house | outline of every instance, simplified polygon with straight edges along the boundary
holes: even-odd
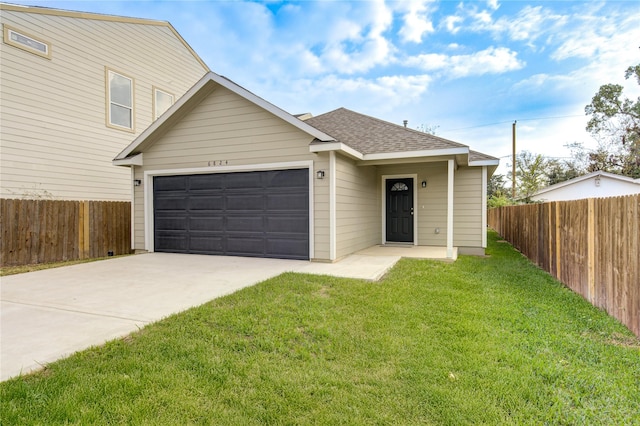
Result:
[[[585,175],[552,185],[538,191],[531,197],[533,201],[542,201],[546,202],[575,200],[589,198],[622,196],[636,194],[640,193],[640,179],[634,179],[624,176],[601,171],[597,171]]]
[[[470,150],[468,146],[343,109],[301,120],[220,75],[208,73],[161,117],[142,133],[113,160],[114,165],[131,167],[134,180],[134,246],[136,250],[269,257],[334,261],[364,248],[382,244],[439,246],[447,248],[447,257],[453,258],[455,253],[483,254],[486,246],[486,182],[498,166],[498,159]]]
[[[128,170],[111,166],[111,160],[204,75],[209,71],[207,66],[168,22],[129,18],[37,7],[29,7],[0,3],[1,39],[0,54],[0,198],[43,198],[65,200],[96,200],[131,201],[132,180]]]

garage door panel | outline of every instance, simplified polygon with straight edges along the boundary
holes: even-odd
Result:
[[[246,256],[258,256],[262,257],[264,254],[264,239],[257,237],[252,238],[250,237],[237,236],[228,234],[226,242],[228,254]]]
[[[260,216],[227,216],[226,227],[227,232],[262,232],[264,228],[264,218],[261,214]]]
[[[307,193],[301,194],[298,192],[293,192],[295,193],[271,194],[266,196],[266,209],[272,211],[296,211],[307,212],[309,205]]]
[[[158,176],[154,178],[154,222],[155,246],[158,251],[299,259],[309,259],[309,169],[248,172],[179,176]]]
[[[192,234],[190,240],[190,252],[196,253],[209,254],[224,254],[224,238],[220,235],[213,235],[208,233],[206,234]]]
[[[224,217],[222,216],[210,216],[208,217],[190,217],[188,223],[189,227],[187,228],[192,231],[206,231],[221,232],[225,230]]]
[[[235,189],[239,189],[244,191],[249,190],[254,190],[263,188],[263,179],[264,173],[256,172],[239,172],[241,173],[225,174],[226,180],[225,184],[225,188],[231,190]]]
[[[224,201],[225,199],[223,195],[206,196],[200,195],[189,197],[188,202],[188,209],[192,211],[199,210],[211,210],[209,211],[223,210],[225,207]]]
[[[155,251],[164,251],[182,253],[186,253],[188,250],[188,240],[187,236],[183,233],[179,234],[174,234],[166,232],[162,232],[164,233],[157,234],[155,238]]]
[[[189,189],[192,191],[204,190],[209,191],[220,191],[224,189],[225,185],[225,174],[208,174],[204,175],[195,175],[187,176],[189,184]]]
[[[227,195],[226,200],[226,211],[233,210],[242,212],[248,210],[253,210],[262,211],[264,208],[264,199],[263,195],[259,194],[233,194],[231,195]]]
[[[269,186],[276,188],[299,188],[304,189],[308,188],[308,181],[309,177],[307,169],[301,169],[297,170],[288,170],[274,171],[267,177]]]
[[[154,191],[184,191],[187,187],[187,183],[188,179],[187,176],[163,176],[159,181],[157,178],[154,182]]]
[[[188,201],[186,197],[183,196],[179,197],[170,197],[160,198],[154,201],[154,208],[158,211],[168,210],[177,211],[182,211],[186,209]]]
[[[156,218],[156,226],[164,231],[185,231],[188,229],[187,218],[183,217],[161,216]]]
[[[267,241],[267,252],[270,257],[277,257],[296,258],[300,252],[305,251],[308,246],[308,240],[272,238]]]
[[[291,216],[273,217],[274,216],[267,218],[266,228],[266,232],[281,233],[308,234],[309,230],[309,226],[308,217],[304,216]]]

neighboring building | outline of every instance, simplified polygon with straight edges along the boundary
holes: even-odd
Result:
[[[115,165],[132,167],[136,183],[134,198],[134,247],[138,250],[305,259],[331,261],[376,244],[406,244],[447,247],[447,257],[453,258],[455,252],[483,255],[486,244],[486,182],[498,166],[499,160],[470,150],[468,146],[343,109],[339,109],[304,121],[289,114],[229,80],[210,72],[114,159]]]
[[[640,179],[633,179],[628,177],[601,171],[597,171],[573,179],[552,185],[536,192],[531,198],[534,201],[541,201],[545,202],[558,201],[565,201],[589,198],[622,196],[640,193]]]
[[[0,49],[0,198],[45,198],[67,200],[131,200],[132,180],[127,170],[111,166],[111,160],[175,101],[210,70],[168,22],[5,4],[0,4],[0,18],[3,36]]]

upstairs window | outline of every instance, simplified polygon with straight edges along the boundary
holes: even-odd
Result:
[[[10,45],[43,57],[50,59],[51,55],[50,47],[49,43],[40,40],[26,33],[6,25],[3,25],[4,33],[4,42]]]
[[[173,105],[174,101],[174,95],[171,94],[155,87],[153,89],[153,107],[154,105],[153,114],[153,119],[155,120],[163,114],[167,109]]]
[[[107,126],[125,130],[134,131],[134,109],[133,92],[134,80],[131,78],[111,70],[107,69],[106,77],[107,81]]]

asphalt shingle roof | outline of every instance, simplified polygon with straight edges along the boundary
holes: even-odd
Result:
[[[426,133],[401,126],[343,108],[339,108],[321,115],[307,119],[306,123],[327,134],[363,154],[417,151],[447,149],[465,147],[469,146]],[[312,144],[321,144],[326,142],[316,141]]]

